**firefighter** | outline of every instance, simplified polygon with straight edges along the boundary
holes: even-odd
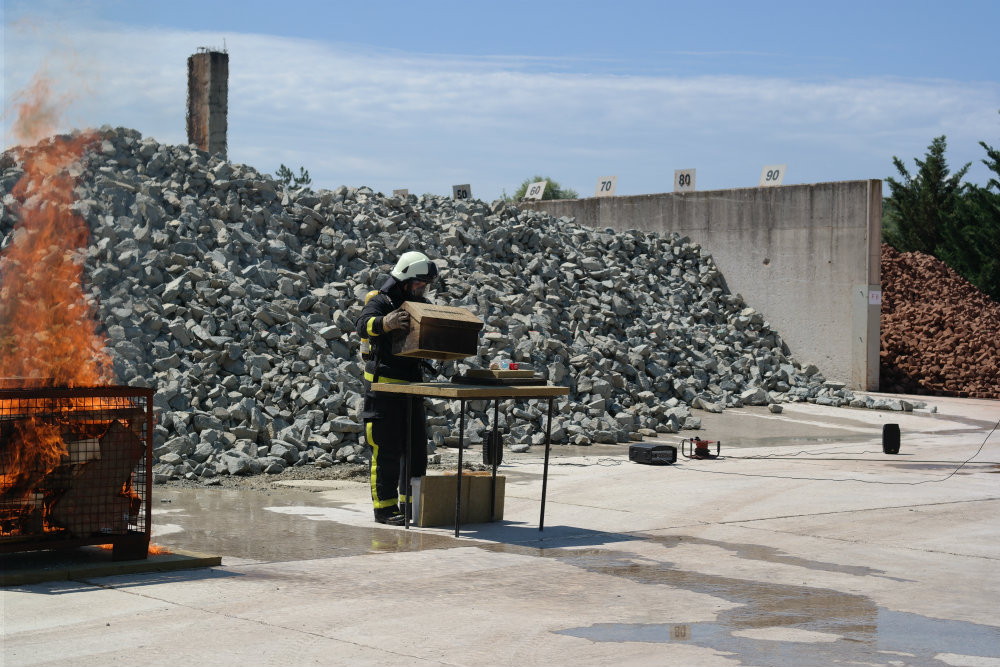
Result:
[[[402,255],[377,293],[370,294],[356,323],[356,330],[363,340],[362,349],[364,360],[364,421],[366,442],[371,451],[370,483],[376,521],[388,525],[401,525],[405,522],[402,511],[409,489],[405,475],[407,403],[411,410],[411,477],[421,477],[426,472],[427,454],[426,416],[422,397],[412,397],[371,392],[373,382],[401,383],[422,381],[422,366],[427,363],[419,359],[396,356],[392,352],[392,332],[406,333],[410,326],[409,314],[400,308],[405,301],[429,302],[423,297],[426,289],[439,273],[436,265],[423,253],[412,251]]]

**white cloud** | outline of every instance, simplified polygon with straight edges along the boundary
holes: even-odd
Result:
[[[513,190],[525,176],[542,172],[586,194],[599,176],[618,173],[620,195],[669,190],[674,168],[697,167],[699,189],[753,186],[764,163],[789,163],[788,183],[883,177],[892,174],[891,157],[920,158],[933,137],[946,133],[952,166],[984,157],[976,142],[1000,143],[1000,84],[887,78],[803,80],[738,76],[684,77],[562,73],[559,61],[531,58],[461,58],[373,50],[357,46],[247,34],[224,36],[230,56],[229,117],[230,158],[272,173],[280,163],[308,168],[317,187],[366,184],[383,191],[405,186],[412,192],[449,193],[453,182],[472,182],[475,195],[488,199]],[[129,30],[81,25],[59,40],[47,34],[8,30],[4,64],[5,102],[43,63],[78,100],[67,117],[75,125],[126,125],[166,143],[185,143],[186,58],[200,46],[222,46],[218,35],[197,32]]]

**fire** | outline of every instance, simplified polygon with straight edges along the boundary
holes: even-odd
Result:
[[[31,83],[26,89],[14,95],[14,99],[19,100],[14,104],[17,114],[11,132],[18,142],[35,143],[44,137],[54,134],[62,115],[62,108],[70,103],[70,97],[56,99],[49,76],[43,70],[35,73]]]
[[[148,547],[148,555],[168,555],[172,553],[168,548],[151,542]],[[100,549],[111,550],[114,548],[114,544],[101,544],[95,546]]]
[[[56,386],[91,386],[109,384],[112,379],[111,362],[83,288],[83,252],[89,240],[89,226],[72,208],[76,175],[84,151],[98,139],[95,132],[83,132],[68,136],[55,136],[20,151],[24,173],[12,193],[19,204],[18,219],[11,241],[0,256],[0,377],[50,378]],[[18,118],[12,126],[18,140],[31,142],[54,130],[59,115],[47,78],[38,75],[28,90],[19,95]]]
[[[14,424],[5,453],[4,474],[0,475],[0,489],[4,497],[26,497],[31,491],[44,472],[53,471],[67,451],[59,427],[49,422],[39,421],[33,417]]]
[[[149,555],[167,555],[172,553],[168,548],[163,546],[150,543],[148,550]]]
[[[46,76],[37,74],[29,87],[15,96],[17,117],[12,126],[13,139],[23,146],[11,150],[21,164],[24,172],[12,191],[17,220],[7,245],[0,253],[0,389],[52,386],[73,387],[108,385],[113,381],[112,362],[83,287],[83,255],[89,240],[89,225],[72,210],[76,180],[85,150],[99,138],[91,131],[53,137],[65,101],[57,99]],[[0,483],[2,494],[21,496],[16,492],[30,477],[51,472],[68,452],[60,430],[28,419],[4,444],[5,471]],[[0,415],[17,414],[19,407],[15,401],[0,400]],[[74,406],[55,402],[49,407],[58,410],[72,410]]]

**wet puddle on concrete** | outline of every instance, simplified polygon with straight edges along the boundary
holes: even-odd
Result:
[[[684,642],[736,655],[744,664],[790,665],[873,664],[926,665],[1000,665],[1000,628],[964,622],[936,619],[877,607],[869,598],[832,590],[724,577],[686,571],[680,565],[662,562],[648,564],[628,553],[591,550],[559,558],[590,571],[706,594],[740,604],[735,608],[720,611],[716,622],[683,624],[671,623],[622,624],[609,623],[563,629],[561,633],[600,642]],[[885,576],[883,572],[862,566],[846,566],[797,558],[762,545],[725,543],[689,537],[647,537],[668,547],[682,542],[713,545],[734,552],[738,557],[861,576]]]
[[[483,550],[552,559],[589,572],[709,595],[740,605],[719,612],[716,621],[685,624],[655,622],[639,624],[604,623],[562,629],[559,633],[598,642],[684,642],[737,656],[743,664],[776,665],[877,664],[904,665],[1000,665],[1000,628],[970,623],[937,619],[880,608],[865,596],[818,588],[709,575],[685,570],[683,564],[654,560],[636,553],[608,548],[566,548],[566,540],[547,548],[507,543],[487,543],[440,534],[384,528],[361,515],[357,503],[340,503],[321,498],[316,493],[298,490],[264,491],[167,488],[156,496],[163,502],[154,508],[153,543],[230,557],[262,561],[284,561],[477,546]],[[803,559],[763,545],[721,542],[692,537],[606,534],[598,543],[609,544],[622,540],[654,542],[666,548],[695,544],[720,548],[740,559],[782,564],[861,577],[887,577],[881,570]]]
[[[345,503],[323,503],[314,492],[293,490],[270,491],[215,489],[188,489],[173,488],[162,490],[157,494],[153,511],[153,544],[234,558],[265,561],[284,561],[353,556],[385,551],[410,551],[443,547],[455,541],[445,536],[385,528],[373,522],[369,509],[363,514]],[[352,525],[330,518],[327,513],[342,513],[349,521],[368,522],[363,525]]]
[[[1000,632],[997,628],[969,623],[936,619],[878,608],[868,618],[868,625],[842,632],[835,621],[829,630],[812,630],[790,620],[775,619],[776,625],[744,628],[728,623],[723,611],[717,623],[669,624],[601,624],[564,630],[558,633],[599,642],[687,643],[735,655],[743,664],[778,665],[880,664],[918,666],[961,665],[971,667],[1000,666]]]

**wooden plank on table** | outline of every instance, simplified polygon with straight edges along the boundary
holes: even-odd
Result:
[[[521,370],[495,369],[469,369],[465,372],[465,376],[469,378],[530,378],[534,377],[534,370],[530,369]]]
[[[522,377],[516,378],[494,377],[469,377],[456,375],[451,378],[452,383],[469,385],[494,386],[548,386],[548,381],[541,376],[535,377]]]
[[[547,398],[569,394],[569,388],[560,386],[506,386],[458,385],[448,382],[430,382],[426,383],[375,383],[370,386],[374,392],[456,399],[519,398]]]

